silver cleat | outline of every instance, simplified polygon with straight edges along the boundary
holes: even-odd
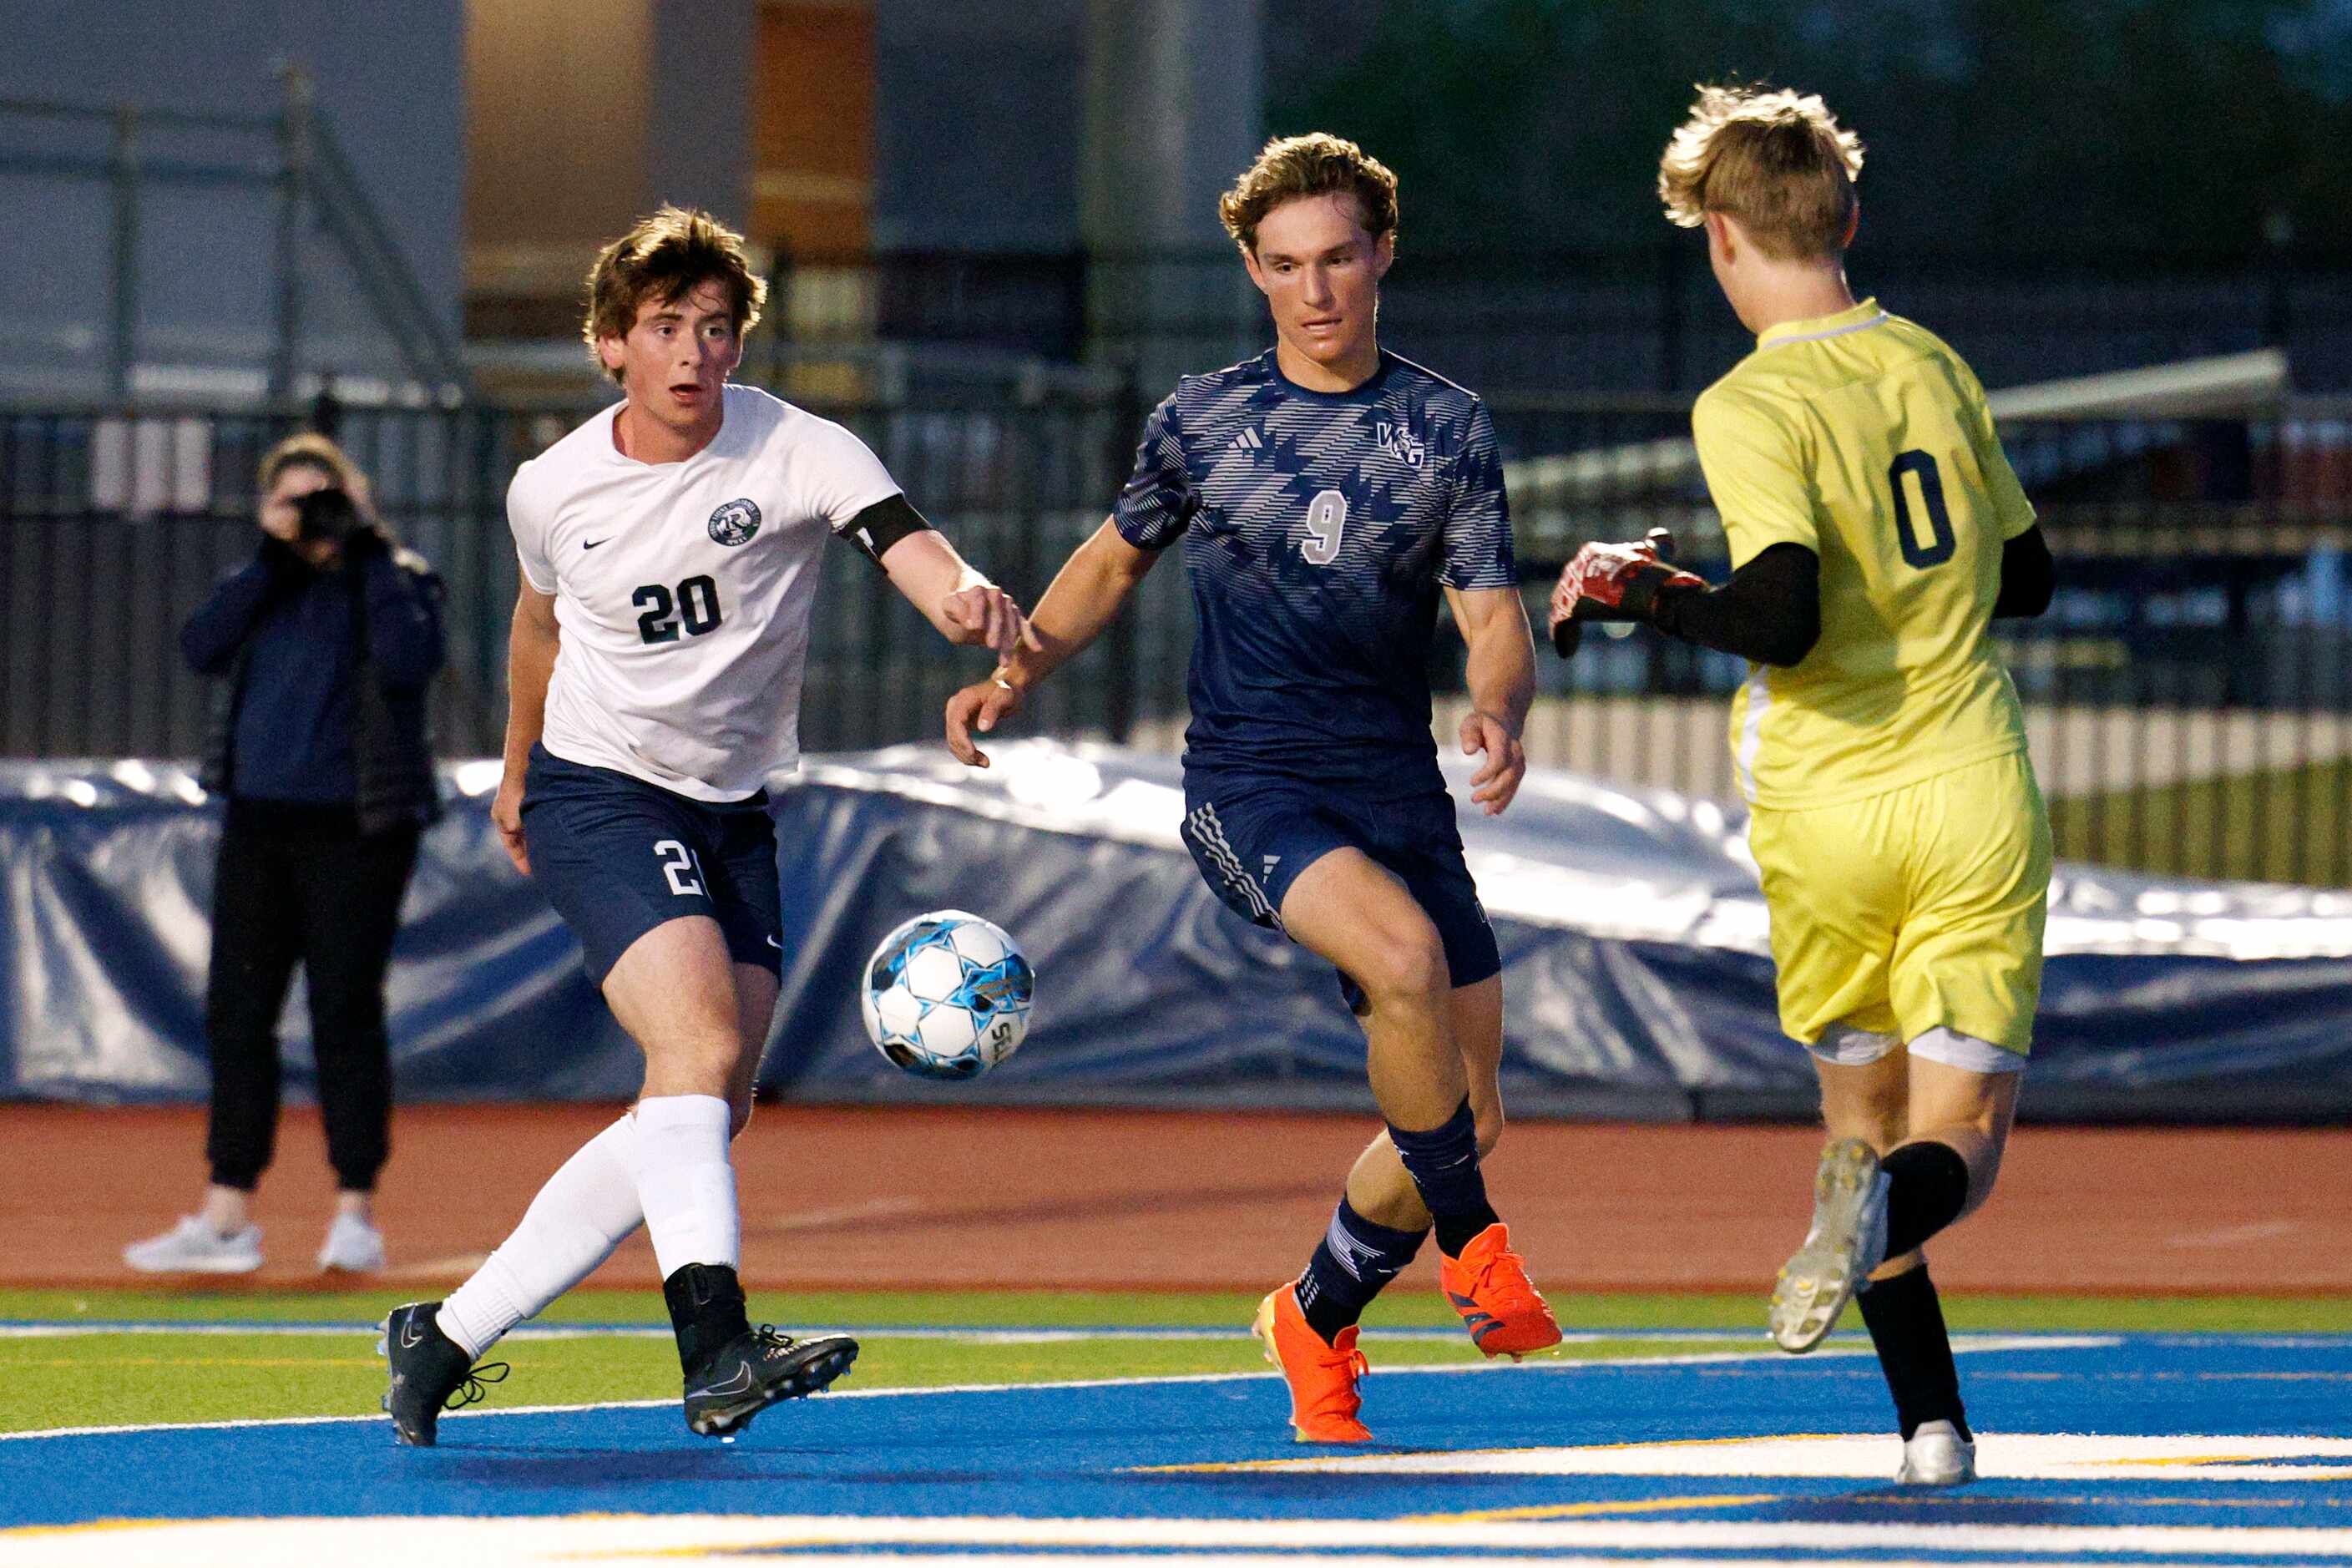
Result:
[[[1961,1439],[1954,1424],[1947,1419],[1923,1423],[1906,1444],[1904,1460],[1895,1480],[1903,1486],[1953,1487],[1973,1482],[1977,1478],[1974,1441]]]
[[[1885,1259],[1887,1178],[1881,1173],[1878,1156],[1864,1142],[1848,1138],[1825,1148],[1816,1173],[1814,1215],[1804,1244],[1780,1271],[1769,1303],[1769,1333],[1781,1349],[1795,1354],[1810,1351],[1828,1334],[1861,1282]]]

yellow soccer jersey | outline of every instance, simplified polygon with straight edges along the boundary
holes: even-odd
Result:
[[[1821,638],[1794,668],[1757,667],[1734,702],[1730,736],[1743,791],[1751,804],[1780,809],[1836,805],[2025,746],[2021,708],[1989,637],[2004,542],[2032,527],[2035,515],[1998,443],[1983,389],[1965,363],[1933,333],[1881,310],[1874,299],[1833,316],[1780,324],[1761,336],[1757,350],[1698,398],[1692,416],[1696,450],[1737,568],[1773,543],[1794,542],[1820,558]]]

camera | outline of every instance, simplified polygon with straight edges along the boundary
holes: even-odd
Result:
[[[294,501],[299,519],[297,535],[298,541],[341,544],[367,525],[351,494],[341,487],[330,486],[305,493]]]

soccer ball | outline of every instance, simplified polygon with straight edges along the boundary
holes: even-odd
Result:
[[[1026,1035],[1034,982],[1034,970],[1009,934],[984,919],[956,910],[919,915],[897,928],[879,944],[866,966],[860,991],[861,1012],[868,1036],[886,1058],[908,1074],[953,1079],[973,1079],[1012,1055]]]

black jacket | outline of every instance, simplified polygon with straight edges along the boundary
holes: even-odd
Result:
[[[359,535],[341,571],[317,573],[285,545],[267,540],[252,563],[225,579],[182,628],[183,651],[199,673],[229,676],[201,776],[207,789],[235,797],[351,805],[363,834],[430,822],[440,807],[425,711],[429,680],[444,662],[440,582],[420,557]],[[268,756],[239,761],[239,736],[250,746],[266,735]]]

